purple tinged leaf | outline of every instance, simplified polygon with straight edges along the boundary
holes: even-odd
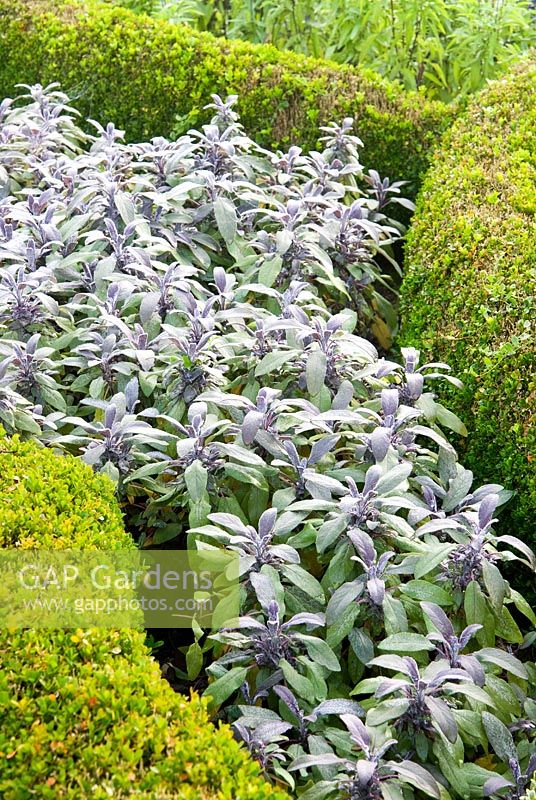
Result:
[[[303,624],[307,626],[318,627],[323,627],[325,624],[325,618],[323,614],[316,614],[308,612],[300,612],[291,617],[291,619],[282,626],[285,629]]]
[[[242,535],[249,536],[249,532],[248,529],[237,516],[226,513],[215,513],[207,515],[209,520],[219,526],[230,529],[235,533]]]
[[[416,662],[413,658],[408,656],[404,656],[403,659],[405,661],[407,668],[409,677],[416,683],[420,680],[420,675],[418,667]]]
[[[439,800],[441,796],[439,786],[428,770],[416,763],[408,760],[400,762],[388,762],[388,766],[404,780],[422,791],[427,795]]]
[[[394,416],[396,413],[399,406],[399,393],[397,389],[383,389],[381,393],[381,399],[382,409],[385,416]]]
[[[214,282],[218,290],[222,293],[226,290],[226,275],[224,269],[221,267],[215,267],[213,273]]]
[[[479,661],[472,655],[462,655],[458,657],[459,664],[462,669],[469,674],[475,684],[480,687],[483,687],[485,683],[485,672]]]
[[[104,420],[104,424],[107,429],[111,429],[113,425],[116,418],[117,413],[117,409],[114,404],[110,403],[105,410]]]
[[[459,638],[460,649],[464,649],[467,645],[470,640],[483,626],[475,623],[468,626],[463,630]]]
[[[396,554],[395,552],[385,552],[379,557],[377,564],[377,569],[379,574],[383,574],[383,573],[387,566],[390,560],[394,558]]]
[[[366,495],[373,491],[375,489],[382,474],[382,470],[380,466],[375,465],[370,467],[366,474],[365,479],[363,490],[363,494]]]
[[[249,616],[244,616],[239,618],[233,626],[234,628],[242,630],[252,630],[263,631],[267,628],[258,620],[253,617]]]
[[[138,379],[134,376],[127,384],[125,388],[125,394],[127,409],[132,412],[138,399],[139,390]]]
[[[379,578],[375,577],[367,580],[367,590],[370,597],[373,603],[377,606],[381,606],[385,598],[385,583]]]
[[[295,696],[292,692],[288,687],[282,685],[278,685],[273,688],[274,692],[276,693],[289,709],[295,716],[299,717],[300,713],[300,708],[297,700]]]
[[[341,313],[333,316],[329,319],[326,325],[326,329],[329,331],[334,332],[340,329],[344,323],[346,319],[346,315]]]
[[[359,786],[363,789],[368,786],[376,771],[377,765],[374,761],[370,761],[363,759],[357,761],[355,766],[356,774],[358,778]]]
[[[268,539],[274,528],[278,513],[276,508],[270,508],[261,515],[258,525],[258,534],[264,539]]]
[[[27,354],[31,355],[35,354],[40,338],[40,334],[36,333],[29,338],[25,348]]]
[[[373,541],[367,533],[358,529],[349,530],[347,535],[367,566],[373,564],[376,558],[376,552]]]
[[[499,503],[499,496],[496,494],[489,494],[481,502],[478,512],[478,516],[480,528],[485,528],[492,520],[495,510]]]
[[[454,629],[450,621],[445,613],[437,604],[429,602],[421,602],[421,606],[430,620],[445,639],[454,636]]]
[[[311,452],[308,461],[309,464],[314,464],[321,460],[327,453],[335,447],[340,438],[337,434],[333,436],[327,436],[319,440],[315,441],[311,449]]]
[[[386,679],[379,685],[374,694],[375,698],[381,699],[397,691],[407,689],[410,684],[406,680],[398,679]]]
[[[241,430],[242,437],[244,444],[248,445],[252,444],[263,423],[264,415],[258,411],[252,410],[246,414],[242,423]]]
[[[439,729],[451,744],[456,742],[458,733],[456,721],[450,708],[444,700],[431,696],[427,696],[425,702],[432,716],[432,721]]]
[[[365,726],[358,717],[353,714],[342,714],[341,719],[347,728],[350,734],[352,739],[363,751],[367,752],[371,742],[369,734]]]
[[[376,666],[402,673],[410,676],[410,668],[403,657],[389,654],[390,655],[382,655],[374,658],[368,662],[368,666]]]
[[[513,786],[513,782],[509,781],[502,776],[497,775],[497,776],[489,778],[485,783],[483,787],[483,796],[488,797],[502,791],[502,790]]]
[[[417,400],[421,395],[423,391],[424,381],[424,376],[420,373],[408,373],[406,376],[406,381],[410,396],[413,401]]]
[[[294,444],[290,440],[285,440],[283,444],[284,448],[288,455],[291,462],[294,466],[298,466],[300,463],[300,458],[297,450]]]
[[[388,431],[384,428],[378,427],[372,433],[369,438],[370,446],[374,458],[377,463],[382,462],[387,455],[391,441]]]

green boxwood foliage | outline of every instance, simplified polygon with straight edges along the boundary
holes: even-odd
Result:
[[[259,778],[259,767],[237,743],[226,725],[217,730],[209,723],[204,701],[194,695],[190,701],[178,694],[161,678],[158,665],[148,654],[140,632],[91,630],[87,631],[20,630],[0,637],[0,713],[2,720],[0,735],[0,796],[5,800],[49,799],[99,800],[134,797],[138,800],[162,800],[167,797],[188,800],[230,799],[283,800],[287,796]]]
[[[435,165],[424,183],[409,239],[406,276],[402,289],[402,342],[409,342],[447,361],[465,382],[465,391],[452,394],[451,405],[471,430],[463,458],[481,480],[497,480],[519,491],[511,513],[512,531],[534,537],[532,513],[536,504],[536,372],[534,292],[536,284],[536,64],[529,62],[476,97],[466,114],[447,135]]]
[[[66,547],[77,549],[122,549],[133,545],[131,538],[124,530],[121,514],[114,496],[114,485],[103,475],[94,473],[91,468],[79,461],[57,456],[52,451],[16,437],[0,439],[0,547],[10,547],[62,549]]]
[[[141,140],[156,135],[166,135],[208,121],[209,113],[202,111],[213,93],[239,95],[238,110],[247,132],[264,146],[285,146],[297,139],[304,150],[316,146],[319,126],[349,116],[356,118],[356,130],[364,142],[368,165],[391,177],[416,182],[427,166],[431,147],[456,111],[415,93],[407,93],[372,72],[281,52],[272,47],[222,40],[189,28],[136,15],[128,10],[100,3],[60,0],[0,0],[0,96],[13,96],[15,84],[60,81],[84,115],[106,122],[110,119],[125,129],[130,140]]]
[[[150,655],[140,631],[82,630],[21,630],[0,632],[0,796],[5,800],[47,800],[129,798],[140,800],[163,800],[168,797],[198,800],[241,798],[283,800],[286,796],[259,777],[259,767],[234,740],[228,727],[215,728],[209,723],[204,701],[194,695],[190,701],[174,693]],[[0,544],[4,546],[88,547],[117,548],[131,546],[122,524],[111,481],[70,456],[61,457],[33,443],[22,442],[17,438],[0,440]]]

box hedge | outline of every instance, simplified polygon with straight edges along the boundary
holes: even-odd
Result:
[[[296,140],[305,150],[316,146],[320,125],[349,116],[356,118],[356,130],[364,142],[366,163],[391,178],[411,180],[415,184],[427,166],[431,148],[453,116],[455,109],[403,90],[372,72],[278,51],[273,47],[219,39],[192,29],[149,18],[109,4],[63,0],[0,0],[0,96],[13,96],[14,86],[22,81],[26,83],[60,81],[84,117],[89,116],[106,124],[110,119],[125,129],[129,140],[140,140],[208,122],[208,114],[202,110],[212,93],[239,95],[238,110],[247,132],[262,145],[284,147]],[[177,129],[177,115],[182,119]]]
[[[0,796],[4,800],[74,800],[134,797],[138,800],[164,800],[169,797],[196,800],[256,799],[284,800],[286,795],[261,779],[258,766],[233,738],[229,727],[214,728],[209,721],[204,702],[194,695],[190,701],[172,691],[148,650],[139,631],[83,630],[20,630],[0,631]],[[71,457],[63,457],[16,438],[0,440],[0,541],[3,546],[46,547],[104,547],[111,549],[132,546],[122,526],[121,515],[113,495],[112,482]]]
[[[449,404],[464,420],[470,432],[463,458],[480,480],[499,481],[519,492],[511,507],[510,532],[534,537],[533,514],[536,503],[536,355],[535,343],[536,222],[536,64],[531,62],[491,85],[473,100],[468,110],[447,135],[435,163],[422,188],[407,247],[407,272],[402,288],[402,340],[450,363],[465,383],[464,391],[453,393]]]

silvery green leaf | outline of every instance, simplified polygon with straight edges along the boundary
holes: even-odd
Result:
[[[383,725],[387,722],[398,719],[405,714],[409,707],[409,701],[406,699],[390,699],[379,703],[367,712],[367,724],[372,727]]]
[[[395,652],[409,653],[419,651],[432,650],[434,646],[424,635],[411,632],[406,632],[389,635],[378,644],[379,650],[386,650],[391,652]]]
[[[317,549],[319,553],[323,553],[329,547],[336,542],[341,535],[346,529],[348,525],[348,518],[344,515],[340,515],[323,523],[319,529],[316,542]]]
[[[348,638],[353,651],[361,663],[368,664],[374,656],[374,644],[364,629],[355,628],[348,633]]]
[[[115,193],[114,201],[121,217],[125,225],[131,223],[135,218],[135,207],[131,197],[128,193],[121,191]]]
[[[525,555],[529,564],[532,568],[536,568],[536,558],[533,552],[529,546],[517,538],[509,535],[501,535],[494,540],[498,543],[503,543],[507,544],[521,552]]]
[[[484,583],[492,603],[495,613],[500,613],[507,590],[507,586],[497,566],[489,561],[484,560],[483,565],[483,577]]]
[[[489,742],[496,754],[504,763],[508,764],[511,758],[517,762],[518,756],[514,741],[511,733],[506,726],[494,715],[486,711],[482,712],[482,720]]]
[[[302,769],[307,769],[311,767],[317,766],[344,765],[344,760],[333,753],[320,753],[313,755],[304,755],[299,757],[293,761],[289,768],[290,771],[294,771]]]
[[[336,715],[349,714],[360,717],[364,717],[364,711],[360,704],[355,701],[342,698],[340,699],[325,700],[315,707],[311,713],[312,716]]]
[[[335,591],[330,598],[326,610],[326,617],[329,624],[335,624],[345,610],[358,598],[363,594],[365,587],[364,581],[354,580],[344,584],[337,589]]]
[[[493,648],[485,647],[476,652],[475,655],[480,661],[497,665],[503,669],[524,680],[528,680],[528,674],[527,670],[521,661],[510,653],[498,648]]]
[[[300,641],[304,643],[305,647],[310,658],[317,664],[332,672],[339,672],[341,668],[338,660],[334,652],[324,640],[318,637],[301,634],[296,634],[296,638]]]
[[[300,588],[308,595],[323,603],[325,599],[324,591],[319,581],[296,562],[281,565],[280,570],[281,574],[289,581]]]
[[[214,202],[214,212],[218,229],[226,243],[230,243],[234,240],[237,230],[237,219],[236,212],[233,202],[219,195]]]
[[[431,546],[429,553],[421,555],[416,565],[414,573],[416,579],[420,579],[431,572],[444,562],[450,553],[455,547],[454,545],[442,544],[443,545]]]
[[[276,590],[267,574],[252,572],[249,577],[251,583],[253,587],[258,600],[262,608],[266,610],[272,602],[276,600]]]
[[[319,394],[324,384],[326,374],[327,362],[325,354],[319,350],[314,350],[309,356],[307,360],[306,371],[307,389],[311,396],[314,397]]]
[[[439,787],[436,781],[428,771],[420,765],[412,761],[406,760],[401,762],[388,762],[388,766],[405,782],[421,790],[427,795],[439,800],[441,796]]]
[[[261,377],[267,374],[278,371],[281,367],[290,362],[292,362],[294,351],[275,351],[265,355],[255,369],[255,377]]]
[[[347,380],[343,380],[341,383],[332,403],[332,408],[334,411],[347,409],[354,395],[354,388],[351,382]]]
[[[458,731],[456,721],[452,711],[443,699],[431,696],[428,696],[425,702],[431,714],[432,720],[432,725],[438,729],[450,742],[455,742],[458,735]]]
[[[240,688],[246,679],[250,667],[234,667],[219,678],[210,684],[202,695],[210,697],[213,705],[219,706]]]
[[[413,467],[411,463],[403,463],[381,475],[376,486],[376,491],[380,494],[387,494],[402,485],[404,485],[412,471]]]
[[[184,477],[186,485],[191,501],[195,502],[199,502],[205,497],[207,490],[208,473],[199,460],[195,460],[192,464],[187,467],[184,473]]]
[[[313,685],[310,680],[306,677],[302,675],[291,665],[287,661],[282,660],[279,665],[287,682],[299,696],[309,701],[315,696]]]

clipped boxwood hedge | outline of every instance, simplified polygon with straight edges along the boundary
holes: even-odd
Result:
[[[497,481],[517,490],[518,495],[511,507],[510,529],[513,534],[534,537],[533,514],[536,503],[536,308],[536,63],[530,62],[490,86],[473,100],[466,115],[458,121],[447,135],[421,191],[407,249],[407,272],[402,288],[402,340],[449,362],[465,383],[464,391],[453,393],[449,406],[463,418],[470,431],[463,460],[482,480]]]
[[[296,139],[305,150],[316,146],[320,125],[349,116],[355,117],[357,132],[364,142],[366,163],[391,178],[416,181],[427,166],[431,148],[454,115],[455,109],[404,90],[369,71],[306,58],[268,46],[219,39],[192,29],[149,18],[112,5],[78,0],[0,0],[0,96],[13,96],[14,86],[22,81],[26,83],[60,81],[82,114],[106,123],[111,119],[125,129],[130,140],[143,140],[156,135],[168,135],[177,128],[176,116],[183,117],[182,129],[208,121],[207,113],[202,110],[212,93],[240,95],[237,110],[248,133],[263,146],[285,147]]]
[[[113,483],[104,475],[95,473],[86,465],[71,458],[57,456],[47,449],[15,436],[11,439],[0,437],[0,547],[9,547],[61,549],[123,549],[134,546],[131,538],[124,529],[122,518],[115,496]]]
[[[286,795],[263,780],[257,764],[234,739],[227,725],[216,729],[210,724],[204,702],[194,695],[190,701],[172,691],[148,650],[139,631],[83,630],[30,630],[0,631],[0,797],[4,800],[90,800],[134,797],[138,800],[181,798],[185,800],[263,800],[284,800]],[[16,437],[0,440],[0,542],[1,546],[46,547],[105,547],[109,549],[132,546],[122,524],[111,481],[71,457],[62,457]]]

